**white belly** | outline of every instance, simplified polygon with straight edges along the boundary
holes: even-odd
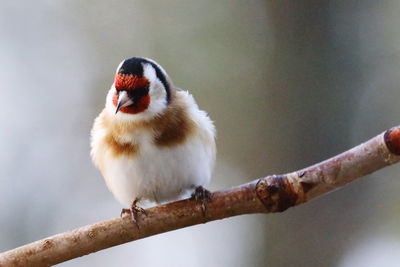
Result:
[[[105,155],[106,169],[105,177],[107,185],[118,201],[124,205],[129,206],[136,198],[159,202],[172,200],[187,195],[188,190],[200,185],[204,186],[209,183],[215,157],[215,149],[210,143],[199,135],[195,135],[190,137],[187,142],[172,148],[166,147],[157,147],[149,141],[143,140],[140,144],[139,153],[133,158],[121,157],[117,158]]]

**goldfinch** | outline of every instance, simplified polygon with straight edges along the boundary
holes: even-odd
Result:
[[[91,133],[91,156],[94,163],[100,170],[110,191],[122,205],[130,207],[132,214],[140,209],[136,205],[138,201],[146,200],[157,203],[175,200],[185,196],[194,191],[196,196],[208,196],[201,188],[210,182],[216,153],[214,124],[205,112],[199,109],[191,94],[175,87],[164,69],[154,61],[146,58],[133,57],[122,61],[117,68],[114,82],[107,94],[105,107],[95,120]]]

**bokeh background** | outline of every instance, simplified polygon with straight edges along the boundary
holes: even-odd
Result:
[[[162,64],[178,87],[190,90],[203,110],[207,110],[218,128],[218,158],[213,180],[209,188],[213,190],[226,188],[270,174],[289,172],[323,160],[358,144],[392,126],[399,124],[400,104],[400,2],[394,0],[372,1],[267,1],[259,0],[185,1],[181,0],[163,1],[25,1],[0,1],[0,251],[4,251],[54,234],[119,215],[121,207],[108,191],[100,174],[92,165],[89,154],[89,133],[94,119],[103,107],[106,93],[112,82],[115,69],[121,60],[133,56],[151,57]],[[400,166],[392,166],[351,184],[342,189],[280,214],[240,216],[176,231],[119,246],[64,263],[59,266],[393,266],[400,261],[400,194]]]

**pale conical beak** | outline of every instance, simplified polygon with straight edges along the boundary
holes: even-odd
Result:
[[[118,113],[118,111],[122,108],[133,104],[134,103],[133,101],[128,95],[126,91],[121,91],[119,94],[118,98],[118,102],[116,110],[115,114],[116,113]]]

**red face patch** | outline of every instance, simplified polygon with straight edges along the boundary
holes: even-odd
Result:
[[[118,96],[117,91],[126,90],[126,91],[138,89],[151,85],[149,81],[145,76],[139,77],[135,75],[128,75],[120,73],[115,74],[115,86],[116,90],[113,96],[113,103],[115,107],[117,107],[118,101]],[[150,103],[150,95],[147,95],[140,97],[134,106],[129,106],[121,108],[119,111],[125,113],[134,114],[142,112],[147,109]]]
[[[118,90],[133,90],[137,88],[140,88],[151,85],[149,81],[145,76],[139,77],[135,75],[129,75],[118,73],[117,73],[115,77],[115,88]]]
[[[150,103],[150,95],[148,94],[145,96],[141,97],[139,101],[137,102],[135,106],[129,106],[121,108],[119,111],[120,112],[132,114],[136,114],[144,111],[145,110],[146,110]],[[113,96],[113,103],[115,107],[117,107],[118,101],[118,95],[116,90]]]

